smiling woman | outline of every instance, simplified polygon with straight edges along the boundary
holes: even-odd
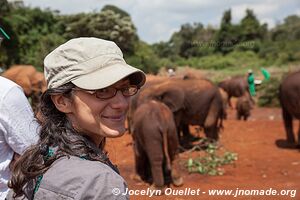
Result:
[[[145,82],[145,74],[141,71],[126,64],[121,51],[115,43],[97,38],[75,38],[63,44],[47,55],[44,61],[44,69],[48,88],[41,97],[40,116],[41,123],[40,138],[38,144],[28,149],[15,165],[9,187],[13,189],[7,198],[44,199],[127,199],[130,197],[122,195],[127,187],[117,168],[110,162],[104,151],[105,139],[122,136],[125,131],[125,118],[128,107],[130,96],[134,95]],[[120,189],[120,195],[113,195],[112,190],[116,188]]]

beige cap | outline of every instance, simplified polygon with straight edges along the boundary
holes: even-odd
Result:
[[[142,71],[127,64],[124,59],[122,52],[118,46],[114,42],[91,37],[83,37],[72,39],[58,47],[46,56],[44,60],[44,73],[46,78],[48,89],[56,88],[70,82],[83,89],[93,90],[96,89],[101,89],[111,85],[126,77],[129,77],[130,82],[140,87],[145,83],[146,77]]]

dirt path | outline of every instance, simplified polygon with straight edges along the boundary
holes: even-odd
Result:
[[[197,174],[189,174],[186,169],[182,166],[182,172],[184,180],[184,186],[177,188],[173,188],[175,191],[193,189],[200,189],[199,195],[168,195],[151,197],[138,195],[132,195],[131,199],[135,200],[144,199],[175,199],[179,200],[198,199],[244,199],[248,200],[257,199],[300,199],[300,151],[295,149],[279,148],[276,143],[281,142],[285,139],[285,134],[280,109],[271,108],[257,108],[252,111],[252,116],[249,121],[244,122],[235,120],[235,112],[230,109],[228,119],[224,123],[224,128],[220,141],[222,145],[228,150],[238,153],[238,161],[233,165],[225,167],[225,174],[222,176],[208,176]],[[130,135],[127,134],[120,138],[108,141],[108,149],[110,157],[114,163],[118,165],[122,175],[126,180],[130,189],[135,190],[146,190],[150,186],[141,182],[135,181],[132,177],[134,173],[134,161]],[[235,198],[233,195],[229,196],[212,196],[208,194],[209,190],[220,189],[233,190],[233,194],[237,188],[247,190],[270,190],[270,188],[278,190],[297,190],[296,197],[292,198],[293,194],[286,195],[258,196],[239,196]],[[183,152],[179,158],[184,162],[191,155]],[[193,156],[199,152],[192,152]],[[297,128],[299,124],[295,122]]]

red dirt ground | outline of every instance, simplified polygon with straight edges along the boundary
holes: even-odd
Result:
[[[183,165],[182,168],[182,175],[184,179],[184,185],[180,187],[176,188],[172,186],[173,190],[184,190],[187,188],[196,189],[200,189],[199,195],[176,195],[151,196],[131,195],[130,199],[134,200],[149,199],[169,200],[208,199],[216,199],[220,200],[235,199],[243,199],[247,200],[258,199],[278,199],[282,200],[286,199],[300,199],[300,154],[299,149],[284,148],[277,144],[284,143],[285,138],[285,134],[281,116],[281,110],[277,108],[256,108],[252,111],[252,115],[248,121],[239,121],[235,120],[235,110],[228,110],[228,119],[224,123],[224,130],[221,135],[220,142],[223,147],[228,150],[238,154],[238,159],[234,165],[229,165],[225,166],[225,174],[222,176],[212,176],[196,174],[189,174]],[[134,174],[134,160],[131,142],[131,136],[127,134],[120,138],[109,140],[107,146],[111,160],[119,167],[121,174],[127,182],[130,190],[147,190],[149,185],[137,181],[132,178]],[[239,196],[235,198],[234,196],[212,196],[208,194],[208,190],[219,189],[236,190],[236,188],[247,190],[269,190],[270,188],[278,190],[297,190],[297,195],[293,198],[289,195],[259,196]],[[183,162],[189,158],[190,154],[196,155],[200,152],[193,152],[191,153],[184,153],[180,154],[180,160]],[[294,121],[295,129],[298,128],[298,122]],[[195,131],[192,126],[191,130]]]

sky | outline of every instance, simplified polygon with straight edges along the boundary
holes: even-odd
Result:
[[[290,15],[296,14],[300,16],[300,0],[247,0],[243,1],[237,0],[171,0],[153,0],[149,1],[145,0],[23,0],[26,6],[45,8],[49,8],[52,10],[59,10],[61,14],[73,14],[83,12],[99,12],[106,4],[114,5],[124,10],[129,13],[136,28],[140,39],[150,44],[162,41],[168,41],[173,33],[179,30],[181,25],[188,23],[203,23],[205,26],[210,25],[214,27],[219,27],[222,16],[225,10],[231,9],[232,15],[232,23],[238,23],[245,15],[245,11],[247,8],[252,9],[261,23],[267,23],[269,28],[273,27],[277,24],[282,22],[284,18]]]

